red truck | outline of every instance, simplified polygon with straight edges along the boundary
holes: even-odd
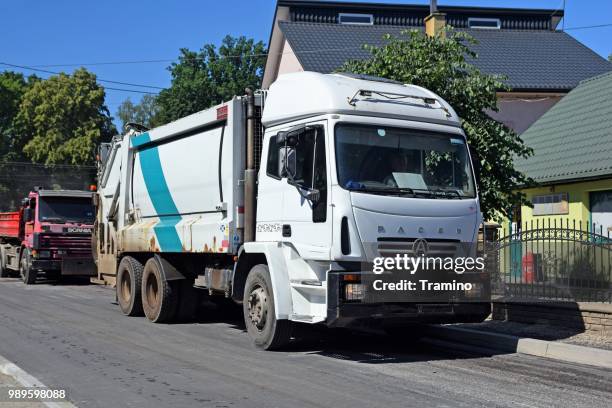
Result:
[[[93,206],[91,192],[70,190],[50,190],[35,188],[23,201],[18,211],[0,213],[0,276],[5,277],[19,273],[25,284],[33,284],[38,276],[56,280],[64,276],[95,276],[96,271],[92,255],[91,236],[95,214]]]

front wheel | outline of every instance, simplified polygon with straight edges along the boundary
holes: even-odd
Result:
[[[249,273],[246,281],[243,302],[243,314],[247,331],[257,347],[266,350],[277,350],[288,344],[290,340],[292,326],[290,321],[286,320],[277,320],[275,315],[274,296],[270,275],[267,265],[260,264],[253,267]]]
[[[27,285],[33,285],[36,281],[37,275],[37,271],[33,270],[31,266],[31,256],[29,250],[25,249],[21,257],[20,268],[20,275],[23,281]]]
[[[0,249],[0,278],[9,277],[10,277],[10,272],[5,266],[3,261],[4,257],[4,252],[1,246]]]

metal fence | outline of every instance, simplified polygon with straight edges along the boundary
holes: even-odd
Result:
[[[50,189],[64,189],[87,190],[91,184],[95,184],[96,172],[96,168],[92,166],[58,165],[47,165],[30,163],[14,162],[0,162],[0,212],[15,210],[19,205],[21,201],[35,186],[39,186]]]
[[[594,225],[569,220],[561,221],[551,219],[526,223],[496,240],[487,244],[489,263],[492,267],[492,294],[509,299],[517,299],[567,301],[612,302],[612,238],[609,231],[604,232],[602,228],[597,229]]]

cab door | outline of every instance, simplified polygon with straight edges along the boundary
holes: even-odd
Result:
[[[283,242],[292,243],[303,259],[329,260],[332,235],[332,226],[331,201],[329,183],[329,166],[327,129],[326,120],[298,126],[276,135],[276,141],[277,157],[280,181],[279,186],[282,192],[281,233]]]

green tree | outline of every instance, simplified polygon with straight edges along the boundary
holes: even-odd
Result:
[[[109,140],[116,131],[112,123],[109,111],[104,103],[105,93],[104,88],[97,84],[95,75],[82,68],[69,75],[63,73],[35,83],[23,96],[14,124],[17,137],[16,147],[23,146],[23,153],[34,162],[49,164],[93,164],[95,147],[98,143]]]
[[[498,111],[496,91],[508,90],[501,77],[484,74],[468,62],[467,58],[478,58],[468,45],[476,41],[467,34],[448,30],[445,36],[430,37],[416,29],[403,32],[399,37],[385,35],[386,44],[381,47],[365,46],[371,53],[371,59],[347,62],[341,70],[357,73],[380,76],[424,87],[438,94],[453,107],[461,119],[462,125],[480,171],[480,197],[483,216],[487,219],[510,215],[513,207],[528,203],[525,196],[518,188],[534,183],[530,178],[515,169],[513,161],[517,157],[530,157],[532,151],[513,130],[491,118],[486,111]]]
[[[156,121],[158,112],[158,107],[155,95],[144,95],[139,103],[134,104],[129,97],[120,105],[117,111],[117,115],[122,122],[122,126],[131,122],[141,124],[150,128],[157,125]]]
[[[612,55],[611,53],[608,57],[608,60],[612,62]]]
[[[226,36],[218,49],[212,44],[205,45],[199,52],[181,49],[178,62],[171,65],[168,69],[171,73],[172,79],[171,88],[161,91],[157,99],[159,110],[156,120],[157,124],[166,123],[207,108],[231,98],[235,95],[242,95],[246,87],[256,88],[260,86],[265,60],[265,48],[263,42],[256,42],[243,36],[237,38]]]
[[[21,101],[23,96],[27,90],[39,78],[32,76],[26,79],[23,74],[9,71],[0,73],[0,160],[17,160],[22,158],[22,152],[11,148],[14,140],[14,134],[13,121],[18,112]]]

